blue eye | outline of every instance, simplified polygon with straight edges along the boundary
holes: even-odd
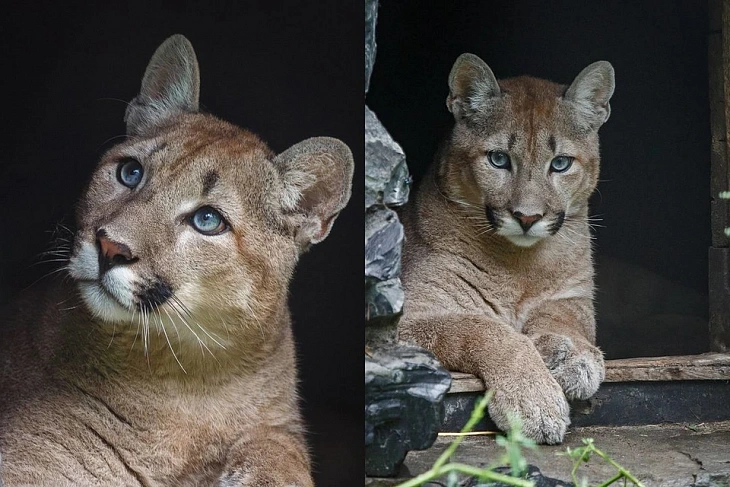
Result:
[[[218,211],[209,206],[203,206],[194,213],[190,219],[191,224],[199,233],[206,235],[218,235],[228,229],[228,226],[225,220]]]
[[[552,172],[564,172],[568,170],[571,166],[574,160],[572,157],[564,156],[556,156],[551,162],[550,168]]]
[[[144,170],[141,164],[137,160],[130,158],[124,158],[119,164],[117,170],[117,178],[120,183],[131,189],[135,188],[140,182],[144,174]]]
[[[509,155],[503,152],[499,151],[489,151],[488,154],[488,158],[491,164],[495,167],[499,169],[511,169],[511,161]]]

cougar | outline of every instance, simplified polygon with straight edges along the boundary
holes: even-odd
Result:
[[[587,398],[595,393],[604,377],[603,353],[595,346],[594,284],[588,199],[597,184],[599,169],[599,127],[609,118],[615,71],[608,62],[597,62],[584,69],[569,87],[528,76],[497,81],[491,69],[475,54],[463,54],[456,60],[449,77],[448,108],[455,118],[454,127],[438,152],[413,201],[400,212],[407,235],[402,268],[407,303],[399,327],[399,338],[431,350],[448,369],[477,375],[493,393],[488,412],[498,427],[507,429],[513,416],[521,418],[524,433],[539,443],[560,443],[570,422],[568,399]]]
[[[24,484],[53,486],[124,485],[312,486],[309,457],[298,406],[295,352],[287,301],[288,285],[300,254],[326,237],[351,194],[353,162],[349,148],[339,140],[324,137],[305,140],[276,156],[258,136],[199,110],[199,66],[189,40],[176,34],[165,41],[154,54],[144,74],[139,95],[128,105],[125,117],[128,139],[103,154],[77,207],[76,229],[66,268],[67,282],[26,300],[3,327],[0,384],[0,471],[6,487]]]

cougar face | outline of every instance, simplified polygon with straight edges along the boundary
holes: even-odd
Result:
[[[251,323],[258,329],[269,314],[286,306],[287,286],[300,253],[326,237],[336,217],[349,198],[352,175],[352,155],[341,141],[324,137],[309,139],[276,156],[256,135],[210,115],[197,113],[199,77],[197,61],[188,40],[175,36],[159,48],[145,73],[141,92],[129,106],[125,118],[129,139],[104,154],[77,209],[77,233],[68,269],[90,313],[104,321],[142,326],[145,334],[150,326],[208,345],[225,345],[226,322]]]
[[[284,237],[280,205],[270,195],[281,190],[271,151],[252,134],[207,115],[188,115],[173,126],[150,137],[135,137],[109,151],[102,159],[81,202],[78,213],[78,229],[69,272],[78,282],[83,299],[92,312],[107,321],[133,322],[158,307],[162,317],[224,313],[232,309],[248,309],[254,317],[264,308],[273,304],[266,298],[280,293],[287,282],[275,279],[283,273],[270,268],[274,264],[266,255],[274,254],[285,275],[293,267],[297,254],[294,243]]]
[[[476,56],[466,54],[457,60],[450,77],[451,94],[447,104],[457,120],[449,142],[452,163],[441,171],[446,181],[446,188],[456,200],[472,208],[482,208],[490,231],[503,236],[516,245],[531,246],[540,240],[557,234],[568,220],[581,217],[586,208],[588,198],[596,186],[599,171],[598,128],[608,117],[608,101],[613,91],[613,69],[606,63],[597,63],[586,68],[570,87],[528,77],[520,77],[497,82],[488,66]]]

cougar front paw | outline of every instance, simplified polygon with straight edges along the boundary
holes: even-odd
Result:
[[[494,387],[494,394],[488,406],[490,416],[498,427],[506,432],[510,426],[510,417],[516,415],[522,420],[522,433],[526,436],[541,444],[556,444],[562,442],[567,428],[570,423],[569,414],[569,406],[559,384],[545,371],[544,375],[525,374],[502,381],[499,386]]]
[[[552,376],[557,380],[568,399],[586,399],[595,394],[605,376],[605,366],[602,352],[596,347],[586,342],[576,343],[570,338],[562,335],[547,333],[531,337]]]

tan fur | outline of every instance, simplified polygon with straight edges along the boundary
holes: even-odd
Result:
[[[148,68],[141,92],[127,111],[129,139],[104,154],[79,205],[77,231],[68,270],[71,279],[42,296],[32,295],[5,326],[0,354],[0,472],[7,487],[26,484],[51,486],[128,485],[311,486],[310,464],[298,408],[295,354],[287,301],[288,284],[300,253],[326,236],[336,216],[349,200],[353,159],[345,144],[329,138],[310,139],[277,156],[255,135],[209,115],[197,113],[198,68],[191,46],[183,36],[173,36],[158,49]],[[102,227],[113,242],[126,244],[138,260],[127,264],[102,286],[97,263],[96,231]],[[174,297],[143,314],[138,301],[127,308],[113,301],[137,294],[158,278],[171,285]],[[226,216],[231,230],[216,236],[203,236],[191,227],[188,217],[202,205],[212,205]],[[122,159],[131,157],[139,161],[146,170],[141,184],[133,189],[121,185],[115,173]],[[85,285],[96,291],[81,298],[77,290]],[[214,171],[215,183],[205,192],[205,180]],[[121,285],[132,275],[132,294]],[[103,287],[102,298],[88,298]]]
[[[609,117],[608,101],[613,91],[613,71],[608,63],[597,63],[584,70],[570,88],[527,76],[498,82],[487,65],[475,55],[464,54],[456,61],[449,80],[450,94],[446,104],[457,119],[453,131],[440,150],[434,165],[421,183],[414,200],[401,213],[407,237],[403,265],[406,305],[399,327],[399,337],[430,349],[448,369],[477,374],[495,393],[488,410],[499,428],[508,428],[510,415],[520,415],[526,435],[542,443],[561,442],[569,422],[567,398],[586,398],[595,393],[605,374],[602,353],[595,345],[594,288],[587,199],[596,187],[599,169],[597,128]],[[525,215],[541,215],[542,228],[530,229],[535,235],[525,235],[512,214],[515,210]],[[507,152],[512,160],[512,170],[495,168],[488,160],[489,151]],[[550,161],[559,154],[576,158],[565,173],[549,173]],[[553,236],[549,230],[559,225]]]

